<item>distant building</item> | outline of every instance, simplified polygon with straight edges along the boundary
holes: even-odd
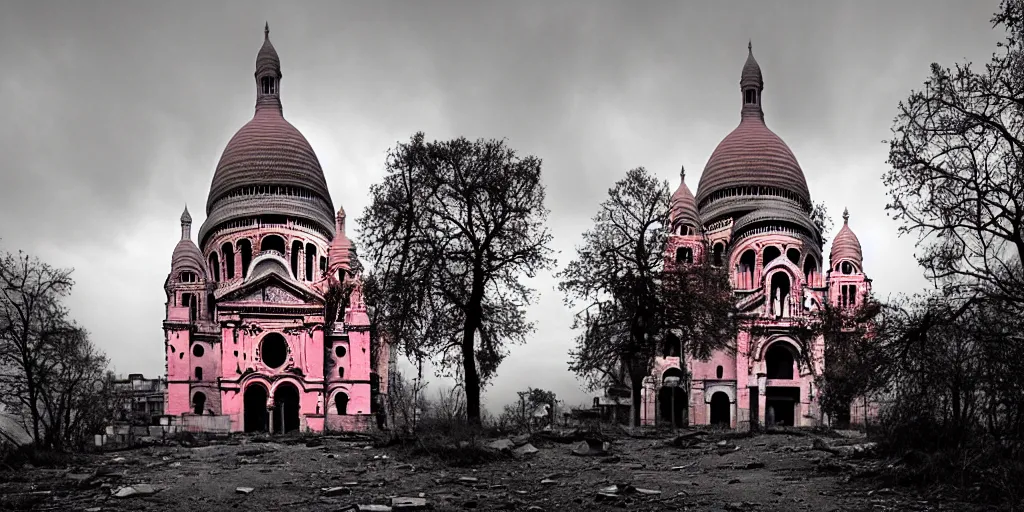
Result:
[[[344,209],[335,211],[318,158],[305,137],[283,117],[281,94],[281,64],[266,27],[264,40],[255,62],[255,116],[235,134],[225,148],[213,176],[206,206],[206,217],[195,244],[191,238],[191,216],[186,208],[181,217],[181,238],[173,252],[170,272],[165,283],[167,306],[164,323],[167,376],[166,413],[191,430],[260,432],[321,431],[328,429],[359,430],[375,427],[387,390],[388,352],[386,344],[374,346],[370,340],[368,312],[361,293],[361,268],[354,244],[346,237]],[[331,327],[324,300],[331,288],[352,286],[348,305]]]
[[[147,379],[141,374],[129,374],[127,378],[115,381],[115,388],[127,396],[126,406],[121,412],[120,421],[127,421],[135,424],[150,425],[159,425],[159,417],[165,414],[165,399],[167,387],[167,380],[163,377],[152,379]]]
[[[827,265],[822,252],[824,241],[811,216],[813,206],[804,174],[789,146],[766,126],[761,102],[764,85],[761,70],[748,45],[748,55],[740,79],[741,118],[738,126],[723,139],[708,159],[694,197],[683,180],[671,198],[670,214],[671,230],[666,255],[666,266],[684,265],[703,260],[728,269],[741,319],[748,326],[758,326],[761,334],[742,329],[731,350],[719,350],[706,362],[683,356],[678,338],[670,335],[651,375],[645,379],[642,399],[641,423],[716,425],[744,429],[767,423],[789,426],[814,426],[822,419],[814,380],[823,370],[824,340],[820,337],[805,344],[797,343],[794,330],[800,320],[827,302],[844,308],[858,305],[870,292],[871,280],[864,274],[861,245],[850,227],[848,213],[844,211],[842,228],[834,240]],[[710,254],[705,254],[705,240],[709,242]]]

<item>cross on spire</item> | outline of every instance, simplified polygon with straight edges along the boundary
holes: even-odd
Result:
[[[681,165],[680,174],[680,176],[681,180],[685,180],[685,166]]]
[[[748,53],[752,54],[752,40],[748,39]]]
[[[265,31],[264,29],[265,36],[265,40],[269,40],[269,22],[265,22]]]
[[[848,208],[844,208],[843,216],[844,222],[844,224],[848,224],[848,221],[849,217]]]

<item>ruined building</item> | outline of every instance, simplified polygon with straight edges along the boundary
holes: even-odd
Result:
[[[759,329],[741,329],[733,350],[718,351],[708,362],[681,357],[679,340],[670,335],[642,392],[641,423],[712,424],[743,429],[768,423],[791,426],[813,426],[820,421],[814,377],[822,371],[824,342],[820,337],[802,348],[792,333],[798,320],[827,302],[843,306],[857,305],[870,291],[871,281],[863,273],[861,245],[848,224],[848,215],[844,210],[842,227],[833,243],[827,262],[822,254],[824,242],[811,217],[812,203],[804,174],[790,148],[766,126],[762,109],[762,72],[748,45],[749,53],[740,77],[741,122],[716,148],[706,163],[695,197],[683,181],[671,198],[671,232],[666,256],[666,265],[687,264],[703,258],[728,269],[742,321]],[[799,355],[808,348],[810,365]]]
[[[343,429],[366,429],[376,424],[387,382],[388,348],[370,339],[368,312],[361,296],[360,265],[352,242],[346,237],[344,209],[335,211],[320,164],[306,138],[282,116],[280,60],[266,30],[255,64],[256,114],[229,141],[214,172],[206,207],[206,220],[199,229],[196,243],[191,239],[191,218],[187,208],[181,217],[181,239],[173,251],[170,273],[165,283],[167,314],[164,322],[167,382],[166,414],[191,430],[272,431]],[[335,322],[325,310],[325,297],[338,286],[350,291],[348,303]]]

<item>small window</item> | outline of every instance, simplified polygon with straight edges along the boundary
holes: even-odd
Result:
[[[335,347],[335,353],[336,357],[341,358],[345,356],[346,352],[345,346],[339,345]]]
[[[338,370],[339,378],[343,379],[345,376],[345,371],[344,367],[339,367]]]
[[[199,381],[203,380],[203,369],[200,367],[196,367],[195,370],[195,379]]]
[[[718,379],[722,379],[724,374],[724,370],[723,366],[719,365],[716,369],[716,378]]]
[[[179,277],[179,281],[185,283],[193,283],[197,281],[197,276],[194,272],[188,271],[181,272]]]
[[[272,77],[263,77],[261,80],[261,90],[262,94],[273,94],[276,92],[275,81]]]
[[[693,264],[693,252],[691,248],[687,247],[679,247],[676,251],[676,263]]]
[[[198,415],[202,415],[205,409],[206,395],[202,392],[196,392],[193,398],[193,410],[194,414]]]
[[[200,345],[196,344],[193,348],[193,355],[198,358],[203,356],[205,351],[203,347]]]
[[[713,248],[713,265],[719,267],[723,265],[724,253],[724,245],[721,243],[716,243]]]
[[[842,274],[847,275],[853,274],[853,267],[851,263],[847,261],[843,261],[841,265],[841,270]]]
[[[756,90],[752,89],[745,90],[745,104],[752,104],[756,103]]]

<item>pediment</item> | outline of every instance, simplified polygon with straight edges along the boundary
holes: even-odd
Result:
[[[265,305],[322,305],[322,299],[315,291],[307,289],[299,283],[285,279],[275,273],[269,273],[254,280],[248,280],[242,283],[236,288],[225,290],[221,293],[214,295],[219,302],[238,302]]]

